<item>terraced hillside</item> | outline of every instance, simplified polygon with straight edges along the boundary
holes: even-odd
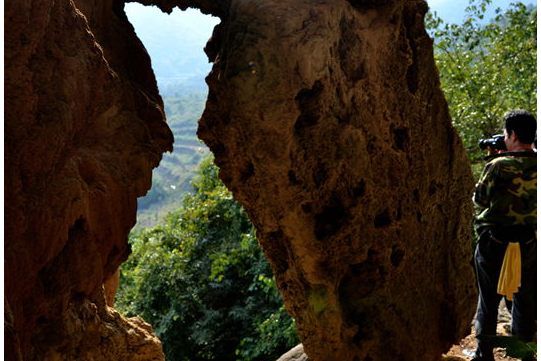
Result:
[[[174,152],[165,154],[158,168],[153,171],[153,186],[145,197],[139,198],[138,203],[137,227],[148,227],[156,224],[169,212],[177,208],[184,194],[192,190],[191,183],[195,169],[203,158],[208,154],[209,149],[196,137],[197,123],[205,106],[206,94],[202,92],[198,92],[185,95],[167,95],[163,96],[168,123],[174,134]]]

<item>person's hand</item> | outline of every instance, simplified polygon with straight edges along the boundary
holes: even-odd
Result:
[[[487,150],[487,155],[492,155],[502,153],[506,151],[504,150],[497,150],[491,147],[488,147]]]
[[[488,147],[487,150],[487,155],[490,155],[488,156],[493,155],[499,153],[499,151],[491,147]]]

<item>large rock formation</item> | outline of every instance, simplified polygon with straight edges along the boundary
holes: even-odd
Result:
[[[195,1],[141,0],[169,12],[173,6],[192,6],[222,18],[205,50],[215,65],[208,79],[210,94],[199,132],[215,154],[223,180],[247,209],[257,229],[260,241],[271,263],[288,310],[296,319],[305,352],[314,361],[434,360],[467,331],[474,307],[473,278],[468,264],[471,175],[462,146],[451,126],[432,57],[432,44],[422,25],[426,4],[421,0],[267,0]],[[103,285],[129,253],[126,237],[135,220],[136,199],[150,187],[151,169],[158,164],[162,152],[171,148],[172,136],[164,122],[163,107],[147,55],[124,14],[122,0],[92,1],[19,0],[6,2],[5,73],[5,185],[6,223],[5,261],[6,359],[39,360],[43,359],[94,360],[161,359],[160,346],[140,320],[126,320],[106,306]]]
[[[5,261],[6,359],[43,360],[163,360],[160,342],[151,334],[149,327],[139,320],[126,320],[106,306],[102,285],[128,256],[127,234],[135,222],[136,198],[144,194],[151,186],[151,171],[159,162],[164,151],[171,150],[172,135],[164,121],[163,106],[150,65],[150,59],[123,12],[121,3],[111,1],[89,1],[19,0],[5,2],[6,35],[5,40]]]
[[[288,311],[295,317],[306,354],[314,361],[436,360],[456,341],[468,333],[475,303],[473,273],[469,264],[472,175],[461,143],[452,127],[433,59],[432,42],[424,30],[423,18],[427,8],[425,1],[336,1],[283,1],[232,1],[227,20],[223,21],[209,53],[216,61],[208,80],[210,92],[198,135],[209,145],[221,170],[221,178],[248,212],[258,231],[258,238],[271,263]]]

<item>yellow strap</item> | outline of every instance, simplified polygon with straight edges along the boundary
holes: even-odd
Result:
[[[514,293],[518,292],[521,282],[521,261],[520,246],[518,242],[510,242],[507,247],[500,273],[497,290],[498,294],[504,295],[507,300],[512,300]]]

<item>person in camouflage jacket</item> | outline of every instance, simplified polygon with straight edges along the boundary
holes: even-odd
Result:
[[[496,333],[498,310],[502,296],[497,293],[498,280],[508,242],[519,242],[521,261],[521,277],[519,291],[513,294],[512,319],[512,334],[527,342],[534,341],[536,324],[536,216],[537,186],[536,182],[537,170],[536,154],[532,147],[536,131],[536,119],[529,113],[522,110],[516,110],[507,113],[504,117],[505,124],[504,137],[507,151],[494,155],[485,167],[480,179],[476,186],[473,199],[476,210],[474,225],[478,237],[474,259],[478,285],[479,297],[475,323],[475,328],[478,345],[473,361],[494,361],[492,338]]]

